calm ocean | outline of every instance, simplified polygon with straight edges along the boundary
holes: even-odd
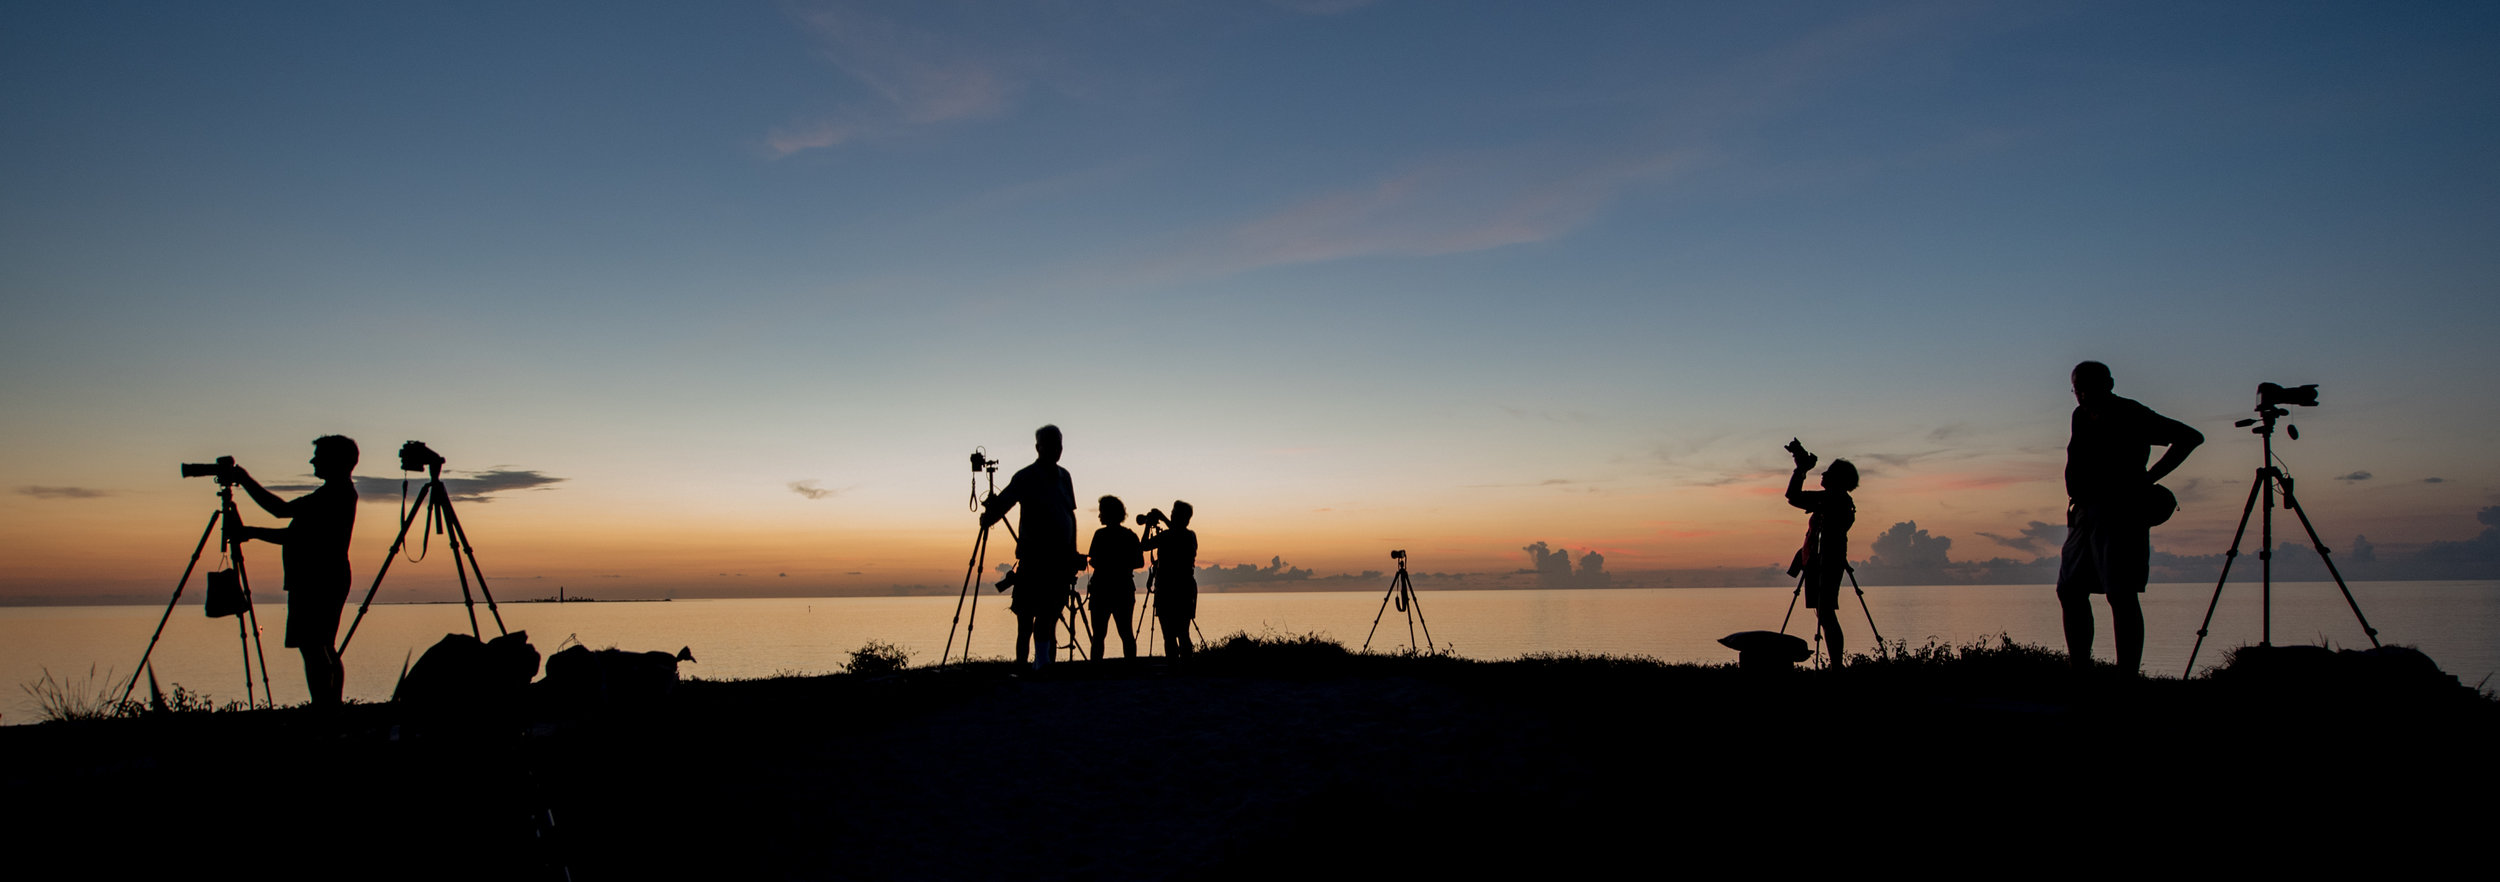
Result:
[[[917,663],[934,663],[947,643],[955,597],[901,597],[502,604],[504,622],[549,655],[567,641],[637,650],[691,648],[699,662],[680,668],[687,676],[721,679],[838,671],[851,650],[874,638],[903,646]],[[1669,661],[1730,662],[1735,656],[1714,641],[1734,631],[1778,628],[1792,596],[1788,588],[1689,588],[1682,589],[1423,591],[1418,605],[1434,642],[1469,658],[1500,659],[1528,653],[1577,651],[1650,656]],[[11,685],[32,683],[47,669],[57,678],[117,688],[133,670],[163,607],[0,607],[0,669]],[[2384,642],[2415,645],[2471,686],[2500,671],[2500,581],[2357,583],[2353,594]],[[1966,642],[2003,633],[2028,644],[2063,645],[2057,608],[2050,586],[1868,586],[1865,603],[1886,640]],[[1232,633],[1323,634],[1359,647],[1382,605],[1380,592],[1206,594],[1199,626],[1209,638]],[[348,696],[375,701],[389,696],[404,661],[450,632],[467,632],[467,616],[457,604],[375,606],[348,650]],[[154,659],[160,682],[206,692],[221,702],[245,695],[237,629],[231,620],[207,620],[188,603],[177,610]],[[2369,641],[2332,583],[2278,583],[2274,589],[2274,642],[2366,648]],[[2147,672],[2166,677],[2181,674],[2214,587],[2208,583],[2156,585],[2143,602],[2148,620]],[[2226,591],[2197,666],[2216,665],[2228,649],[2259,639],[2258,588],[2235,582]],[[269,604],[263,620],[270,682],[281,704],[305,699],[299,657],[281,648],[283,608]],[[1010,655],[1015,627],[1001,596],[981,600],[972,647],[977,656]],[[13,687],[0,697],[0,725],[37,722],[32,696]],[[1391,606],[1381,618],[1373,650],[1398,650],[1407,644],[1407,619]],[[1844,593],[1842,623],[1851,652],[1869,649],[1866,614]],[[2111,655],[2105,607],[2098,606],[2100,658]],[[1812,616],[1802,611],[1788,631],[1812,637]],[[493,623],[482,606],[476,612],[491,636]]]

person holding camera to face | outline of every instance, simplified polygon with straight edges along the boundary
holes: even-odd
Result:
[[[1153,575],[1156,585],[1153,604],[1156,617],[1163,630],[1165,654],[1176,661],[1186,660],[1195,650],[1188,634],[1197,609],[1198,592],[1194,577],[1199,538],[1188,527],[1193,515],[1193,507],[1187,501],[1175,501],[1168,522],[1161,510],[1150,510],[1144,521],[1149,525],[1149,535],[1141,541],[1141,549],[1158,552]],[[1152,524],[1166,523],[1161,532],[1153,532]]]
[[[1036,670],[1050,662],[1056,648],[1056,624],[1083,559],[1078,551],[1074,496],[1070,474],[1058,465],[1064,445],[1060,428],[1047,424],[1035,432],[1037,460],[1014,474],[1008,487],[985,500],[981,523],[985,528],[1004,518],[1007,508],[1019,508],[1016,550],[1017,566],[1010,578],[1015,590],[1010,605],[1018,620],[1017,662],[1024,663],[1030,656]],[[1004,591],[1011,582],[1003,580],[999,587]]]
[[[1845,657],[1837,613],[1839,585],[1847,571],[1848,531],[1855,522],[1854,502],[1850,494],[1860,484],[1857,470],[1847,459],[1834,460],[1821,479],[1822,491],[1804,491],[1803,480],[1819,459],[1794,438],[1786,447],[1795,464],[1784,495],[1790,505],[1810,513],[1808,531],[1803,545],[1793,557],[1789,575],[1802,576],[1805,604],[1816,612],[1819,627],[1828,640],[1827,649],[1831,666],[1839,667]]]
[[[318,488],[290,502],[266,490],[241,466],[232,466],[228,477],[271,515],[291,520],[284,528],[248,527],[236,522],[229,533],[239,541],[255,539],[281,545],[287,606],[284,646],[301,651],[310,699],[315,706],[337,706],[343,699],[343,664],[335,647],[336,633],[352,579],[348,556],[357,500],[351,474],[360,457],[356,442],[343,436],[329,435],[313,440],[312,473],[323,482]]]

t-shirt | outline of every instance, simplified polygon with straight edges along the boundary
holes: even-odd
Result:
[[[1069,472],[1055,464],[1038,461],[1016,472],[1008,486],[988,503],[991,512],[999,512],[1010,506],[1019,507],[1016,554],[1018,561],[1053,567],[1072,567],[1077,557],[1075,499]]]
[[[1154,567],[1157,573],[1169,576],[1194,577],[1195,560],[1198,549],[1198,539],[1188,528],[1172,527],[1142,541],[1140,547],[1158,552]]]
[[[1800,491],[1790,495],[1789,500],[1793,506],[1810,512],[1805,563],[1809,566],[1835,565],[1847,561],[1848,548],[1847,533],[1854,523],[1855,513],[1853,500],[1847,492],[1834,490]]]
[[[1101,527],[1093,535],[1088,553],[1089,565],[1098,572],[1121,573],[1132,572],[1145,566],[1140,541],[1134,533],[1124,526],[1114,524]]]
[[[2161,415],[2131,399],[2108,394],[2079,405],[2073,410],[2065,482],[2069,498],[2078,501],[2101,501],[2112,494],[2144,487],[2151,446],[2175,444],[2196,433],[2184,424]]]
[[[286,504],[284,514],[291,519],[281,541],[285,591],[348,592],[352,578],[349,561],[349,549],[358,497],[351,483],[344,480],[323,483],[319,488]]]

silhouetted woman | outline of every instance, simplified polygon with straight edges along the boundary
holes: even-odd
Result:
[[[1849,494],[1860,484],[1855,465],[1844,459],[1834,461],[1821,477],[1822,491],[1802,490],[1805,477],[1819,459],[1793,439],[1787,447],[1796,464],[1786,488],[1786,499],[1792,506],[1810,512],[1808,534],[1793,560],[1790,575],[1802,575],[1805,604],[1815,610],[1821,631],[1828,637],[1829,662],[1837,668],[1844,657],[1842,633],[1837,621],[1838,587],[1846,573],[1848,549],[1847,533],[1855,519],[1854,501]]]

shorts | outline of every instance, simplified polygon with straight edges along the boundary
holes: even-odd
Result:
[[[2070,506],[2069,531],[2062,549],[2057,591],[2061,595],[2143,592],[2149,579],[2149,528],[2138,519],[2121,515],[2116,507],[2098,503],[2077,502]]]
[[[1125,607],[1134,605],[1136,592],[1134,573],[1121,572],[1115,575],[1097,571],[1088,581],[1087,590],[1090,602],[1097,607],[1108,605]]]
[[[1837,567],[1818,567],[1806,570],[1803,584],[1804,602],[1808,608],[1825,611],[1835,610],[1838,606],[1838,587],[1845,571]]]
[[[1016,571],[1016,581],[1010,603],[1011,610],[1022,616],[1056,616],[1068,599],[1073,573],[1066,571],[1047,571],[1041,567],[1029,564],[1020,564]]]
[[[1159,618],[1194,619],[1197,610],[1198,592],[1193,575],[1157,574],[1156,579],[1157,583],[1153,601],[1154,609]]]
[[[286,604],[287,616],[283,646],[287,648],[335,647],[337,633],[348,591],[344,587],[331,590],[305,588],[289,590]]]

